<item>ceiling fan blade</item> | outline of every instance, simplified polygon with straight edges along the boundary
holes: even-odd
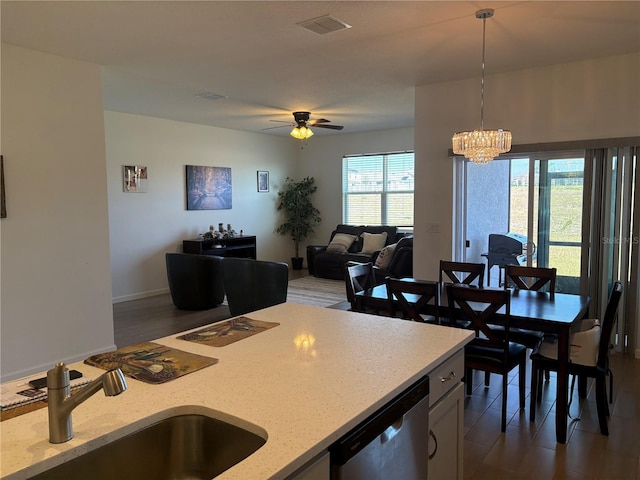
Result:
[[[290,125],[282,125],[270,127],[263,128],[260,130],[267,130],[281,128],[285,127],[289,127],[292,125],[288,124]]]
[[[275,120],[271,119],[268,121],[273,122],[282,123],[286,123],[292,125],[294,124],[290,121]]]
[[[344,126],[338,125],[329,125],[321,124],[317,124],[315,125],[311,125],[315,128],[323,128],[337,130],[341,130],[345,127]]]
[[[313,126],[318,124],[327,123],[331,123],[331,121],[326,119],[319,119],[315,120],[312,120],[310,124],[308,125]]]

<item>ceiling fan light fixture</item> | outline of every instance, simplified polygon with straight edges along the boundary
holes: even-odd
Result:
[[[310,138],[314,134],[312,130],[309,128],[305,126],[295,126],[290,133],[291,136],[297,139],[302,140]]]
[[[484,9],[476,12],[476,18],[483,20],[482,66],[481,95],[481,126],[479,130],[459,132],[453,135],[452,140],[454,154],[461,155],[477,164],[485,164],[499,155],[507,152],[511,150],[512,135],[510,131],[501,129],[493,130],[484,130],[484,95],[485,73],[485,45],[486,19],[492,17],[494,13],[494,9]]]

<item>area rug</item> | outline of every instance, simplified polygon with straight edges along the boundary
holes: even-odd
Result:
[[[334,305],[338,303],[346,301],[346,289],[344,281],[319,278],[312,276],[309,276],[289,281],[288,285],[287,302],[317,306],[326,307]]]

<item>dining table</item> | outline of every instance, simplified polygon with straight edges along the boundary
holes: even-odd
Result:
[[[557,335],[558,341],[558,368],[556,386],[556,439],[558,443],[566,443],[567,431],[569,374],[568,370],[570,346],[570,335],[587,313],[590,303],[590,296],[561,293],[542,292],[520,289],[511,289],[511,296],[509,326]],[[388,310],[389,306],[386,285],[382,284],[355,294],[355,308],[363,312],[367,309]],[[443,281],[440,290],[440,298],[437,306],[440,317],[449,318],[449,308],[446,292],[446,285]],[[498,311],[493,320],[497,324],[504,324],[504,309]],[[432,314],[435,307],[431,304],[424,313]]]

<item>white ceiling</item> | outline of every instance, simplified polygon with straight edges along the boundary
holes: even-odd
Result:
[[[414,86],[477,76],[480,95],[482,21],[475,18],[476,9],[495,8],[495,16],[487,21],[486,74],[640,51],[640,1],[491,1],[483,2],[471,1],[184,1],[1,1],[2,42],[102,65],[105,109],[241,130],[287,136],[289,128],[263,129],[279,125],[270,120],[290,121],[294,110],[309,110],[314,118],[325,118],[346,127],[341,131],[315,129],[316,133],[330,135],[412,126],[414,117]],[[348,29],[319,36],[296,23],[328,14],[353,26]],[[226,97],[218,100],[207,100],[195,95],[206,91]]]

